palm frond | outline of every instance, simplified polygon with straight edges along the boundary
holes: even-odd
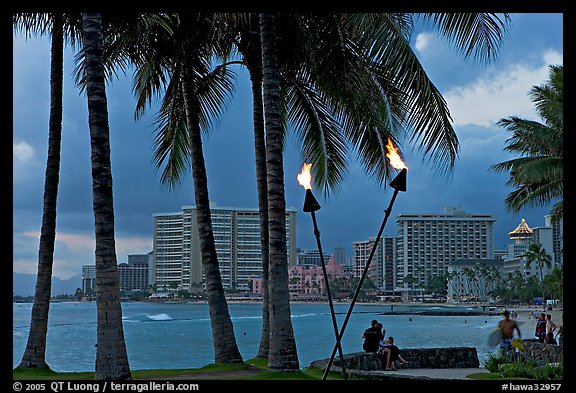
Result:
[[[200,105],[199,122],[201,127],[204,132],[208,132],[221,118],[227,105],[230,101],[235,90],[235,85],[234,83],[236,75],[234,71],[227,65],[219,65],[206,75],[200,78],[195,89],[196,93],[196,98]]]
[[[24,34],[25,38],[27,39],[34,36],[41,36],[50,34],[52,27],[52,18],[50,13],[14,13],[12,18],[13,26],[15,32]]]
[[[167,184],[170,188],[174,188],[181,180],[183,173],[190,167],[190,142],[186,126],[183,101],[180,86],[178,82],[178,78],[172,78],[167,87],[167,94],[165,95],[155,120],[156,134],[154,141],[154,151],[153,160],[157,171],[165,164],[161,179],[161,184]]]
[[[510,16],[506,13],[500,15],[493,13],[428,13],[423,14],[424,20],[431,20],[439,33],[447,39],[465,59],[471,58],[481,64],[487,64],[495,60],[503,40],[508,33],[508,27],[511,23]]]
[[[420,152],[429,158],[428,162],[442,174],[451,174],[458,152],[459,146],[456,134],[451,124],[452,120],[446,102],[440,93],[428,77],[412,50],[409,43],[393,20],[389,18],[381,18],[378,24],[368,25],[366,35],[371,40],[363,45],[367,54],[380,68],[389,72],[388,77],[389,83],[402,93],[403,107],[408,109],[404,123],[405,127],[410,133],[410,143],[414,143]]]
[[[563,66],[549,65],[549,80],[541,86],[533,86],[529,93],[530,98],[534,104],[539,115],[550,127],[562,133],[563,127]]]
[[[307,55],[306,66],[310,68],[318,87],[330,102],[334,112],[342,126],[342,130],[356,151],[365,171],[381,185],[390,173],[381,140],[386,141],[389,136],[397,137],[405,132],[403,121],[407,112],[407,106],[403,103],[403,93],[390,83],[386,71],[376,67],[354,40],[344,20],[337,16],[329,18],[319,18],[308,21],[304,27],[304,48],[315,46]]]
[[[330,192],[338,191],[345,175],[348,163],[347,154],[347,146],[338,122],[327,100],[308,79],[302,78],[298,80],[291,80],[288,84],[289,88],[286,93],[288,110],[288,119],[295,128],[296,134],[302,143],[302,155],[305,162],[311,162],[314,182],[316,186],[322,189],[325,196],[329,196]]]

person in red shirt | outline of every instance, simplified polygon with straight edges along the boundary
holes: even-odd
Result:
[[[535,335],[538,339],[542,344],[545,340],[546,332],[546,314],[544,313],[540,313],[539,316],[535,329]]]

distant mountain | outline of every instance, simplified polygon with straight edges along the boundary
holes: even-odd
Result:
[[[13,272],[13,291],[15,295],[28,296],[33,296],[35,291],[36,279],[36,274],[24,274]],[[63,280],[57,277],[53,277],[52,282],[52,295],[69,294],[74,294],[77,288],[81,288],[82,284],[81,279],[81,275],[76,275],[68,279]]]

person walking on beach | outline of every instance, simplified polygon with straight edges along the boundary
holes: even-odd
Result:
[[[521,333],[518,324],[516,320],[510,318],[510,310],[504,310],[503,313],[504,318],[499,322],[497,327],[499,328],[502,335],[500,346],[503,349],[512,349],[512,342],[514,334],[514,330],[516,330],[518,334],[518,338],[522,339],[521,338]]]
[[[363,332],[362,338],[364,339],[363,348],[365,352],[374,352],[374,353],[378,351],[379,344],[381,340],[383,340],[384,336],[382,330],[382,325],[376,320],[372,320],[370,327]]]
[[[556,345],[557,343],[554,337],[554,332],[557,328],[557,325],[552,321],[552,317],[551,314],[547,314],[546,317],[546,330],[545,343],[549,344],[553,344]]]
[[[535,331],[535,335],[538,339],[540,343],[545,341],[546,331],[546,314],[542,312],[543,313],[539,313],[539,317],[536,324]]]

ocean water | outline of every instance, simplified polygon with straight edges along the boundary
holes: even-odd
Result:
[[[214,362],[214,353],[208,305],[203,303],[170,304],[136,303],[122,304],[125,340],[131,369],[198,368]],[[362,351],[362,334],[373,318],[383,323],[387,336],[394,336],[396,344],[401,348],[463,347],[476,347],[481,364],[490,350],[486,344],[488,335],[501,318],[497,316],[435,316],[413,315],[380,315],[381,312],[390,311],[390,306],[381,304],[356,304],[347,324],[342,341],[343,353]],[[64,302],[51,304],[47,342],[47,362],[54,371],[64,372],[93,371],[95,367],[96,321],[96,302]],[[330,357],[335,344],[335,337],[329,305],[318,303],[291,303],[291,315],[300,367],[308,367],[312,361]],[[261,303],[229,303],[229,309],[239,350],[245,360],[255,357],[261,340]],[[32,304],[26,303],[13,303],[13,368],[19,364],[27,341]],[[349,303],[335,303],[334,307],[339,331],[349,307]],[[394,312],[425,309],[441,309],[445,307],[394,306]],[[454,308],[449,309],[476,310],[468,307]]]

